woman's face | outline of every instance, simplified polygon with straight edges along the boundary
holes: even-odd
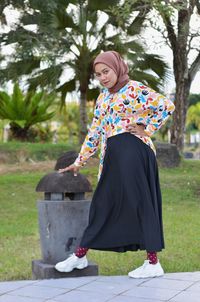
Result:
[[[117,76],[115,72],[109,67],[105,64],[101,63],[99,63],[95,65],[95,73],[96,77],[104,87],[108,88],[108,89],[113,87],[116,84],[117,80]]]

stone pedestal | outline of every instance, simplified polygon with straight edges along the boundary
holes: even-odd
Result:
[[[79,245],[84,231],[88,223],[89,210],[91,201],[89,200],[47,200],[42,200],[37,203],[38,208],[39,226],[42,260],[33,260],[32,265],[32,272],[35,279],[68,277],[83,276],[89,276],[98,275],[98,268],[96,264],[90,263],[88,267],[82,270],[75,270],[70,273],[61,273],[56,271],[54,267],[56,263],[64,260],[71,254],[72,254]]]
[[[45,263],[44,262],[43,260],[33,260],[32,263],[32,273],[33,279],[48,279],[65,278],[70,277],[68,278],[74,277],[93,276],[99,275],[98,274],[98,265],[90,261],[89,262],[89,266],[84,269],[81,270],[75,269],[71,272],[67,273],[59,272],[54,268],[54,265]]]
[[[76,247],[79,246],[83,233],[88,223],[89,208],[91,201],[89,200],[65,200],[61,201],[47,200],[43,200],[37,202],[38,210],[39,226],[41,249],[42,255],[42,259],[45,263],[54,264],[58,262],[62,261],[75,251]]]

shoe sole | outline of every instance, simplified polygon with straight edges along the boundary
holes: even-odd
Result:
[[[161,274],[157,274],[146,276],[139,276],[137,275],[133,276],[128,274],[129,277],[131,278],[138,279],[143,278],[141,279],[149,278],[160,277],[164,275],[164,273],[159,273]]]
[[[84,263],[86,264],[82,264],[76,267],[78,269],[83,269],[87,267],[88,265],[88,263]]]

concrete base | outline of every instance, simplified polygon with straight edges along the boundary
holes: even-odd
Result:
[[[89,209],[90,207],[91,201],[89,200],[56,201],[52,200],[43,200],[37,202],[38,209],[39,227],[42,259],[44,263],[55,264],[61,261],[66,258],[75,251],[80,244],[84,231],[88,224]]]
[[[97,276],[98,274],[98,265],[97,265],[94,263],[89,261],[89,265],[87,268],[79,270],[78,269],[74,269],[72,272],[68,273],[63,273],[59,272],[55,269],[53,264],[48,264],[43,262],[45,261],[42,260],[33,260],[32,263],[32,273],[33,279],[52,279],[61,278],[74,277],[93,276]]]

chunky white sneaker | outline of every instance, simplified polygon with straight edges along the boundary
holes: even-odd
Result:
[[[145,260],[143,265],[136,269],[128,273],[128,276],[132,278],[145,278],[154,277],[163,276],[164,274],[164,272],[158,260],[157,264],[151,264],[150,265],[149,260]]]
[[[81,269],[86,268],[88,265],[88,261],[86,257],[87,256],[84,256],[80,258],[78,257],[77,257],[74,253],[71,255],[65,260],[61,262],[59,262],[55,265],[55,269],[60,272],[71,272],[74,268]]]

